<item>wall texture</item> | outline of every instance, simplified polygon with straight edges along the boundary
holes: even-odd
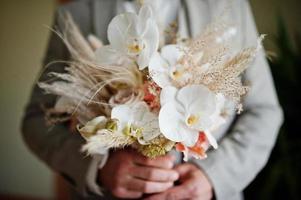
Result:
[[[20,124],[22,113],[30,92],[31,87],[39,70],[49,31],[44,25],[50,25],[52,20],[52,15],[54,7],[54,0],[1,0],[0,3],[0,93],[0,122],[1,126],[0,139],[0,194],[9,194],[24,195],[40,197],[51,197],[53,193],[51,185],[52,183],[52,175],[49,170],[30,153],[23,143],[20,132]]]
[[[10,194],[25,195],[48,198],[53,197],[52,180],[52,173],[28,151],[24,145],[20,136],[20,121],[24,107],[29,95],[31,87],[39,70],[49,31],[44,25],[50,25],[55,4],[53,0],[1,0],[0,3],[0,105],[0,123],[1,127],[0,146],[0,194]],[[268,33],[267,44],[268,48],[273,48],[271,40],[276,30],[276,17],[280,12],[284,17],[285,21],[290,31],[291,35],[297,30],[301,32],[300,0],[252,0],[251,3],[255,13],[260,33]]]
[[[264,33],[269,34],[264,43],[268,50],[274,50],[275,46],[273,44],[273,39],[277,33],[277,29],[278,17],[281,17],[284,21],[285,25],[286,25],[291,38],[294,40],[297,32],[301,35],[301,1],[299,0],[250,0],[251,5],[255,16],[258,28],[260,33]]]

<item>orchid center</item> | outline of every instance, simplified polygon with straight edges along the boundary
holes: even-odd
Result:
[[[105,128],[109,130],[114,132],[115,131],[118,129],[117,120],[113,119],[109,120],[106,124]]]
[[[173,71],[172,71],[171,75],[174,80],[175,80],[179,79],[183,76],[184,72],[183,70],[175,70]]]
[[[142,137],[143,128],[141,127],[137,127],[131,124],[132,125],[126,125],[123,129],[122,131],[124,135],[138,137],[136,138],[141,137]]]
[[[189,126],[193,126],[194,125],[199,121],[199,117],[196,115],[192,115],[194,114],[190,115],[189,116],[186,120],[186,124]]]
[[[144,42],[140,39],[134,38],[135,39],[130,39],[128,42],[127,49],[128,47],[128,53],[134,55],[138,55],[145,47],[145,46]]]

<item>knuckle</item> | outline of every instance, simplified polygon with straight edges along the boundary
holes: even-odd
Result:
[[[164,189],[168,189],[172,187],[173,185],[173,183],[171,182],[167,183],[166,183],[164,187]],[[163,187],[162,186],[162,188],[163,188]]]
[[[128,169],[125,170],[125,174],[133,174],[137,173],[137,171],[134,166],[130,166],[126,168]]]
[[[168,168],[172,169],[174,167],[174,163],[172,161],[168,161],[168,165],[167,163]]]
[[[134,196],[133,194],[133,198],[140,198],[144,195],[143,194],[142,192],[137,192]]]
[[[156,174],[155,170],[151,169],[149,170],[148,170],[147,174],[147,178],[150,179],[154,179],[156,175]]]
[[[194,196],[197,192],[196,189],[198,189],[190,185],[189,184],[186,188],[186,190],[190,195]]]
[[[118,188],[122,187],[124,180],[124,178],[122,177],[115,176],[112,180],[113,185],[112,183],[113,187],[114,188]]]
[[[116,171],[117,173],[121,171],[123,168],[123,164],[121,163],[118,164],[114,167],[116,167]]]
[[[169,200],[174,200],[178,199],[178,195],[173,193],[169,193],[166,195],[166,199]]]
[[[142,190],[144,193],[148,193],[149,192],[151,188],[151,184],[148,182],[144,182],[144,184],[142,186]]]
[[[115,172],[117,176],[118,177],[120,177],[118,178],[125,176],[123,175],[127,174],[127,172],[129,169],[128,165],[124,164],[119,164],[117,167],[116,172]]]
[[[173,167],[173,162],[172,162],[168,160],[167,159],[164,163],[164,166],[169,169]]]
[[[151,165],[152,161],[148,158],[143,158],[143,163],[146,165]]]

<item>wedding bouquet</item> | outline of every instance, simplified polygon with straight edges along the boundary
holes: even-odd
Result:
[[[210,146],[217,149],[218,145],[213,133],[226,121],[231,108],[241,111],[241,98],[248,92],[248,87],[242,83],[241,76],[255,56],[261,45],[262,35],[258,40],[258,44],[234,53],[230,40],[237,32],[235,26],[231,26],[219,18],[211,23],[198,37],[185,39],[179,37],[177,33],[177,26],[174,22],[164,31],[160,30],[150,6],[144,5],[137,14],[133,13],[125,13],[115,16],[110,23],[107,31],[109,44],[104,46],[101,41],[92,36],[88,41],[82,35],[69,14],[64,15],[65,31],[57,33],[65,43],[71,53],[71,61],[65,62],[67,66],[64,73],[51,72],[49,75],[56,78],[50,82],[42,82],[38,85],[49,93],[54,94],[59,97],[54,107],[45,114],[51,122],[70,119],[77,124],[77,129],[87,143],[81,149],[89,154],[104,154],[110,149],[130,146],[146,156],[152,158],[166,154],[174,148],[183,153],[185,162],[191,156],[198,159],[206,158],[206,152]]]

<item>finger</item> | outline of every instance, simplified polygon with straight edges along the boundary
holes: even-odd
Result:
[[[136,179],[134,178],[130,180],[126,186],[127,189],[129,190],[136,191],[148,194],[161,192],[165,191],[173,186],[173,182],[161,182],[145,181],[140,179]]]
[[[201,196],[196,196],[190,199],[191,200],[211,200],[212,198],[212,196],[206,195],[199,195]]]
[[[168,193],[162,192],[164,193],[156,194],[152,195],[146,198],[143,199],[145,200],[164,200],[162,199],[166,200],[167,199],[166,196]]]
[[[192,195],[192,193],[190,192],[192,192],[188,186],[188,185],[183,184],[185,185],[182,185],[174,187],[171,189],[165,192],[167,193],[165,199],[170,200],[168,199],[174,200],[191,199]]]
[[[151,167],[149,167],[133,166],[130,170],[129,175],[133,176],[131,177],[139,178],[145,180],[159,182],[171,182],[175,181],[179,178],[179,174],[175,170],[167,169],[163,169]]]
[[[169,189],[166,191],[162,193],[153,195],[152,196],[147,198],[147,200],[156,200],[165,199],[176,200],[189,199],[193,196],[193,192],[189,186],[189,182],[187,182],[187,184],[185,183],[181,185],[173,187],[174,188]]]
[[[192,169],[191,164],[187,163],[183,163],[185,164],[180,164],[175,167],[174,170],[176,170],[179,174],[181,176],[187,175]]]
[[[169,169],[173,168],[175,157],[173,155],[169,155],[158,157],[153,159],[149,158],[139,155],[134,158],[134,163],[139,164],[137,165],[149,166],[156,167],[160,168]]]
[[[125,189],[127,188],[119,187],[112,191],[112,193],[115,197],[122,198],[129,198],[133,199],[137,198],[141,198],[143,194],[142,192],[132,191]]]
[[[170,200],[178,200],[191,199],[188,191],[184,192],[186,191],[180,191],[182,192],[177,191],[176,193],[172,193],[176,190],[169,190],[159,194],[155,194],[145,199],[146,200],[163,200],[161,199]],[[179,186],[177,186],[172,189],[175,189]]]

